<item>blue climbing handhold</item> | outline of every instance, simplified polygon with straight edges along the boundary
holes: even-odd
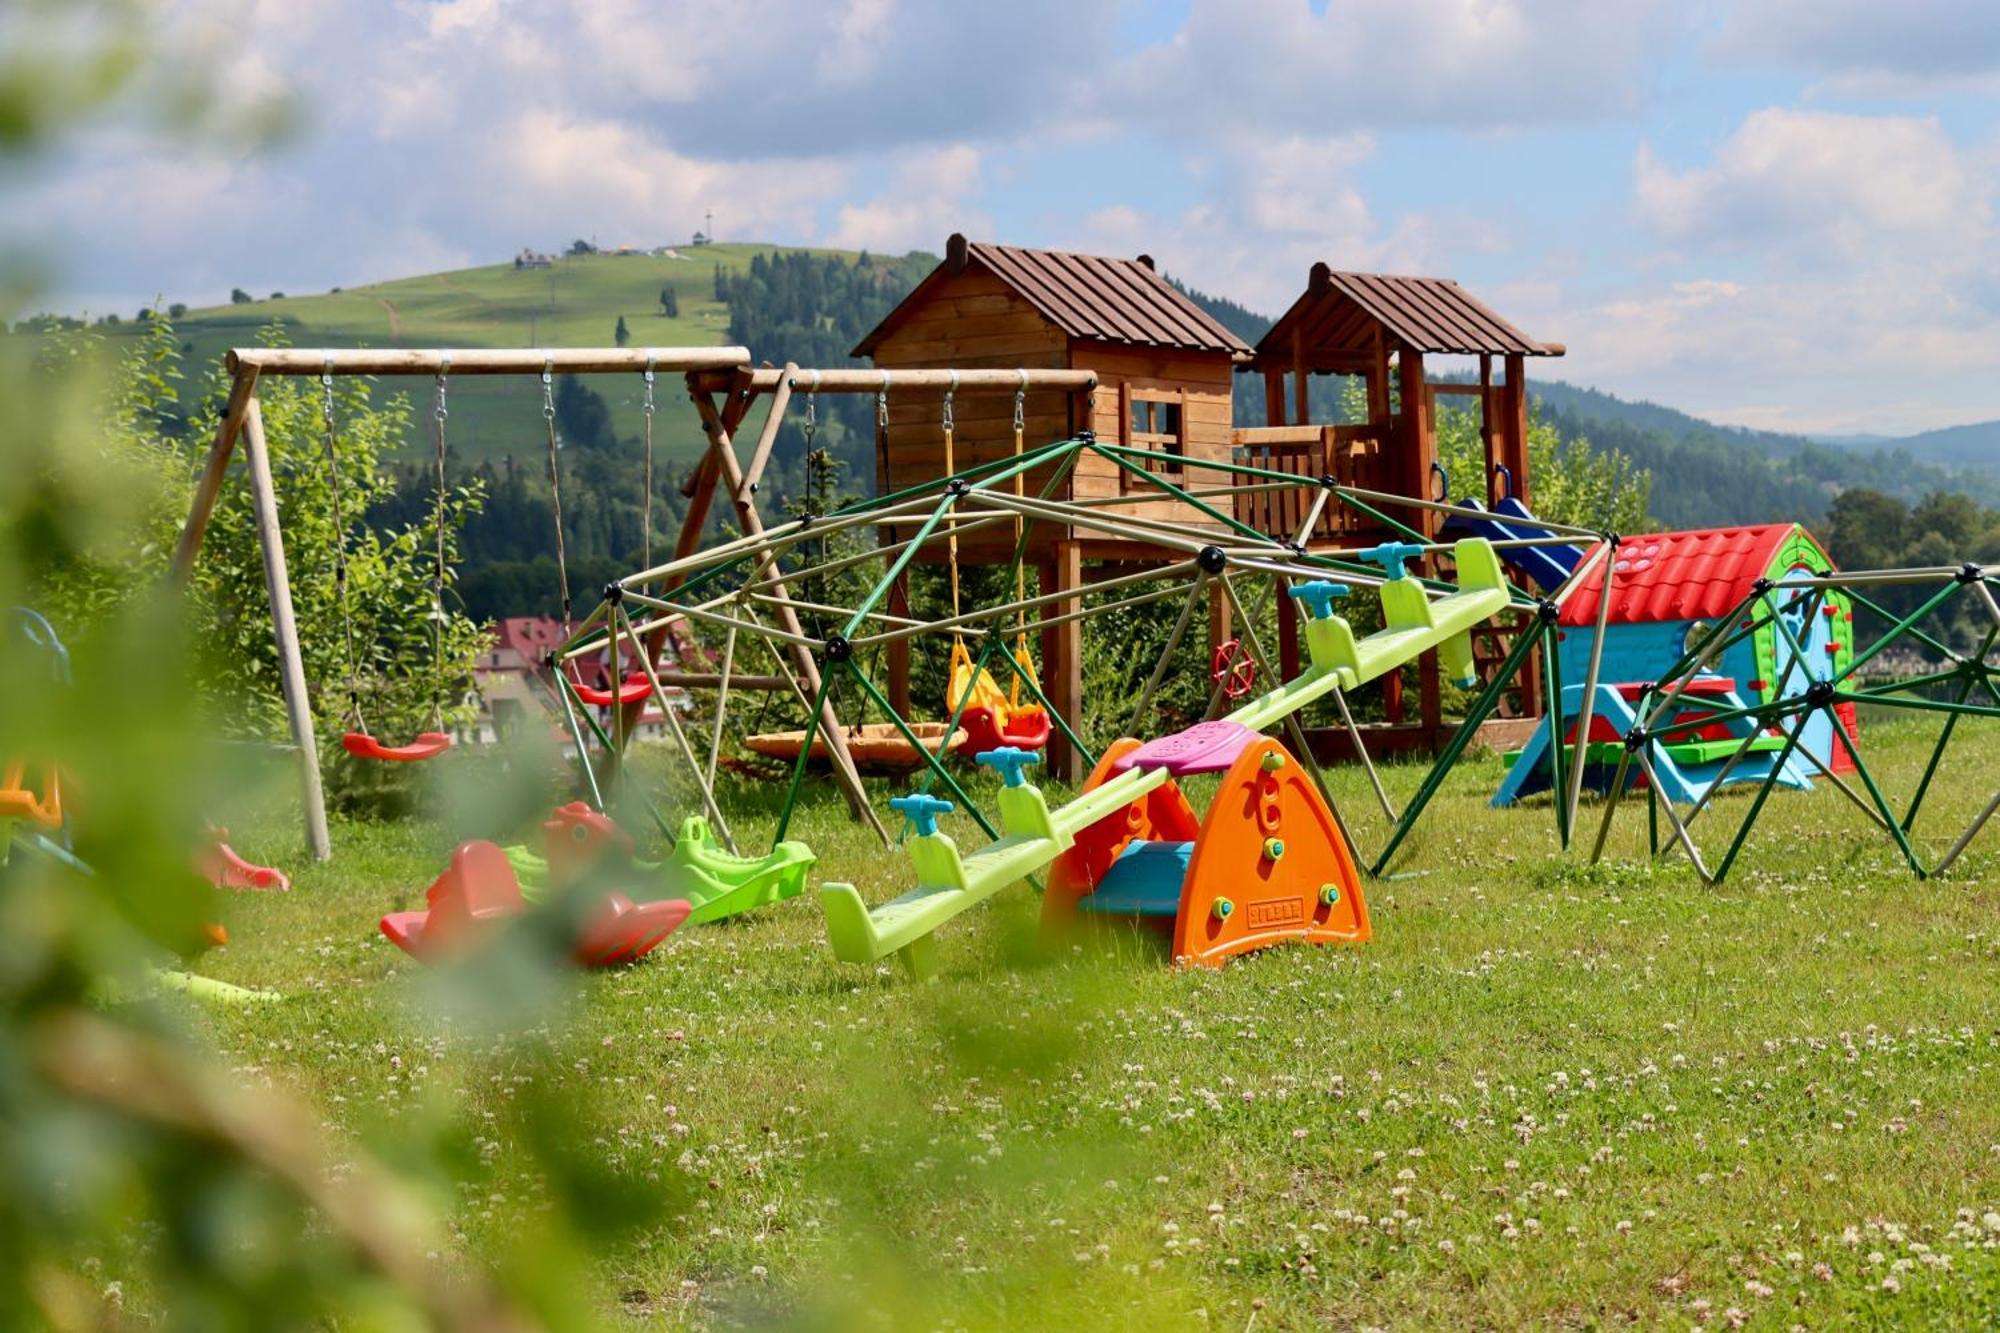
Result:
[[[992,750],[982,752],[975,756],[976,762],[999,770],[1007,787],[1019,787],[1025,785],[1024,767],[1040,762],[1038,753],[1015,747],[999,747]]]
[[[1348,585],[1324,580],[1316,580],[1289,586],[1287,590],[1289,596],[1305,604],[1311,618],[1321,620],[1329,618],[1332,614],[1332,604],[1336,599],[1348,596],[1350,592]]]
[[[1422,556],[1427,549],[1423,544],[1396,542],[1391,541],[1379,544],[1360,553],[1359,559],[1381,566],[1390,581],[1399,580],[1407,576],[1404,562]]]
[[[915,793],[908,796],[893,798],[889,803],[892,808],[906,815],[912,824],[918,837],[933,837],[937,832],[937,817],[954,809],[952,802],[923,793]]]

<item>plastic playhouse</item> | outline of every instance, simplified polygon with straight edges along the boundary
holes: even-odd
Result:
[[[1651,684],[1670,671],[1707,628],[1729,615],[1754,593],[1760,579],[1773,584],[1793,575],[1817,576],[1834,568],[1821,546],[1797,523],[1641,535],[1625,539],[1616,553],[1599,680]],[[1770,610],[1783,618],[1790,634],[1768,622],[1727,648],[1706,669],[1733,682],[1748,703],[1803,696],[1815,683],[1834,680],[1853,658],[1853,604],[1844,590],[1830,589],[1814,600],[1770,597]],[[1603,582],[1601,567],[1586,571],[1562,609],[1558,658],[1562,681],[1584,681]],[[1846,741],[1857,734],[1854,707],[1844,703],[1830,715],[1817,711],[1805,720],[1800,748],[1836,773],[1853,771]]]

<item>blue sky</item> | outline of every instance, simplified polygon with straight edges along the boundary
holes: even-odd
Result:
[[[730,5],[676,0],[188,0],[163,8],[162,43],[213,59],[232,98],[289,100],[301,128],[267,149],[177,145],[107,131],[50,165],[5,226],[39,240],[54,260],[62,308],[127,311],[154,298],[209,302],[235,286],[296,292],[506,258],[522,246],[683,240],[712,209],[722,238],[938,251],[948,233],[1117,254],[1146,252],[1191,283],[1275,314],[1299,291],[1309,265],[1454,276],[1534,335],[1569,346],[1552,374],[1743,424],[1821,432],[1897,433],[2000,414],[2000,239],[1993,214],[2000,161],[2000,4],[1992,0],[1069,0],[778,0]]]

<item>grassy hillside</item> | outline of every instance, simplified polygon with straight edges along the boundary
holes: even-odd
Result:
[[[729,308],[714,299],[715,266],[741,270],[769,245],[720,244],[677,251],[680,257],[595,255],[559,257],[551,269],[516,269],[508,263],[393,280],[329,292],[189,310],[176,323],[193,369],[217,364],[228,347],[254,343],[269,325],[280,324],[294,345],[319,347],[432,347],[611,346],[618,318],[625,318],[632,346],[717,345],[728,341]],[[538,386],[532,378],[468,377],[452,383],[450,429],[454,447],[466,461],[509,454],[537,460],[545,447]],[[699,426],[676,381],[661,384],[655,443],[669,456],[691,456],[701,445]],[[609,403],[619,435],[638,435],[641,423],[639,379],[625,383],[599,376],[591,384]],[[139,325],[128,323],[105,330],[115,348],[137,333]],[[679,318],[661,315],[660,288],[675,289]],[[429,398],[429,383],[399,382],[384,388]]]

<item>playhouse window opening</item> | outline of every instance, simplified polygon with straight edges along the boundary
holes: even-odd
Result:
[[[1131,447],[1151,451],[1161,456],[1156,460],[1146,460],[1147,470],[1177,479],[1184,475],[1186,448],[1186,417],[1181,393],[1133,389],[1129,391],[1130,404],[1126,422],[1126,444]]]

